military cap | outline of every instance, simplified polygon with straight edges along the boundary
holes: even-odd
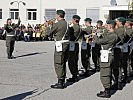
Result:
[[[97,23],[99,23],[103,24],[103,21],[102,20],[98,20]]]
[[[83,21],[86,21],[91,22],[93,20],[91,18],[87,18]]]
[[[127,20],[123,17],[119,17],[115,20],[117,21],[118,20],[123,23],[127,22],[125,21]]]
[[[108,24],[116,25],[116,22],[113,20],[109,20],[105,22]]]
[[[76,15],[74,15],[73,18],[74,19],[80,20],[81,19],[80,16]]]
[[[132,24],[133,20],[133,19],[129,18],[125,20],[128,22],[131,22]]]
[[[8,18],[7,21],[12,19],[10,18]]]
[[[65,15],[65,11],[61,10],[57,10],[56,13],[57,14],[61,14]]]

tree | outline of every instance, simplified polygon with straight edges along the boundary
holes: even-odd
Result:
[[[133,17],[133,0],[129,5],[129,15],[132,19]]]

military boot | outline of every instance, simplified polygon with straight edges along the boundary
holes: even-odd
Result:
[[[108,98],[112,97],[111,96],[110,91],[110,89],[105,89],[105,91],[98,93],[97,92],[97,97]]]
[[[59,82],[54,85],[51,85],[51,88],[56,89],[64,89],[65,87],[64,82],[66,81],[62,79],[60,79],[57,81]]]
[[[116,83],[111,86],[111,90],[122,90],[122,86],[121,83]]]
[[[78,78],[77,75],[73,75],[72,78],[67,79],[67,82],[78,82]]]
[[[131,81],[129,77],[128,77],[126,81],[126,83],[130,83]]]
[[[90,70],[86,70],[83,75],[82,73],[80,76],[83,77],[89,77],[90,76],[89,71]]]

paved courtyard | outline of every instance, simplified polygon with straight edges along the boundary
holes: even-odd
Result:
[[[0,40],[0,99],[3,100],[55,100],[105,100],[102,98],[98,98],[96,97],[96,93],[103,89],[99,77],[99,73],[96,73],[87,78],[80,78],[80,81],[76,83],[72,84],[66,84],[67,86],[68,87],[62,90],[55,90],[50,88],[50,85],[55,83],[57,80],[56,75],[54,69],[53,60],[54,46],[54,42],[25,42],[19,41],[21,42],[16,42],[14,53],[14,56],[18,58],[11,60],[7,59],[6,51],[5,42]],[[112,91],[112,97],[108,100],[133,100],[133,80],[131,83],[126,85],[121,91]],[[67,78],[71,77],[71,75],[68,68],[67,69]],[[79,69],[81,69],[81,63],[79,59]],[[109,99],[104,99],[107,100]]]

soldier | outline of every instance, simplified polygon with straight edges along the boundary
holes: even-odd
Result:
[[[92,26],[91,25],[92,19],[88,18],[87,18],[83,21],[85,21],[85,24],[86,28],[82,29],[82,34],[81,32],[82,38],[81,53],[81,61],[83,66],[85,70],[85,72],[82,76],[86,77],[89,76],[90,61],[90,56],[91,56],[90,52],[91,46],[89,43],[88,38],[90,37],[86,37],[87,35],[90,36],[92,35]]]
[[[15,58],[12,54],[14,50],[15,40],[15,28],[19,26],[21,21],[20,22],[20,18],[18,18],[18,23],[16,24],[13,23],[12,25],[12,21],[9,17],[7,20],[7,23],[4,27],[7,33],[6,36],[6,43],[7,51],[8,59],[14,59]]]
[[[117,90],[117,89],[121,90],[122,88],[120,83],[122,82],[122,78],[121,80],[122,76],[121,70],[122,62],[122,55],[121,46],[118,46],[119,45],[123,45],[124,40],[125,36],[125,32],[124,25],[126,20],[124,20],[126,19],[122,17],[118,17],[116,20],[116,24],[117,28],[115,29],[115,33],[116,33],[118,37],[118,41],[117,42],[119,43],[117,43],[117,47],[115,47],[114,52],[114,60],[115,66],[113,68],[113,74],[115,79],[114,84],[112,87],[112,89]]]
[[[72,78],[67,79],[67,82],[77,82],[78,80],[77,76],[78,74],[78,62],[79,48],[79,43],[77,42],[80,36],[80,30],[81,32],[79,22],[80,21],[80,17],[78,15],[74,15],[72,20],[73,26],[72,25],[73,32],[70,33],[70,38],[69,51],[68,64],[70,71],[72,75]]]
[[[61,89],[65,88],[64,83],[65,83],[66,73],[66,63],[67,59],[68,43],[64,42],[66,41],[63,42],[65,36],[67,31],[67,23],[64,18],[65,14],[66,13],[62,10],[57,10],[56,14],[56,18],[58,22],[54,24],[52,28],[50,28],[52,29],[48,31],[48,36],[53,36],[54,34],[54,38],[56,42],[56,44],[54,56],[54,62],[55,70],[57,75],[58,81],[59,82],[54,85],[51,85],[51,88],[57,89]],[[48,25],[47,22],[44,24]]]
[[[101,46],[95,43],[92,45],[92,59],[94,63],[95,69],[95,71],[99,72],[100,70],[100,60],[99,62],[100,54]],[[103,23],[100,19],[99,21],[98,19],[96,27],[98,29],[95,30],[98,36],[99,35],[102,33],[103,33],[103,25],[102,27]]]
[[[99,38],[95,36],[94,35],[94,40],[97,44],[101,45],[102,48],[101,53],[101,58],[100,73],[100,78],[103,86],[105,90],[100,92],[100,93],[97,94],[98,97],[110,98],[111,96],[110,92],[111,82],[111,70],[113,63],[113,58],[112,49],[114,45],[117,41],[117,36],[114,32],[115,25],[115,21],[114,20],[110,20],[107,22],[108,26],[107,24],[108,33],[105,34],[107,35],[103,36],[105,37]]]
[[[132,47],[130,47],[130,49],[128,48],[129,49],[127,53],[124,53],[124,55],[123,55],[124,57],[123,57],[123,64],[125,67],[127,67],[127,77],[125,77],[124,82],[130,83],[130,79],[129,78],[130,77],[130,71],[132,71],[130,70],[130,64],[128,64],[128,57],[129,57],[129,61],[131,61],[131,63],[133,63],[133,59],[131,60],[131,56],[133,56],[131,55],[132,54]],[[125,24],[125,31],[127,36],[125,41],[129,43],[131,40],[133,35],[133,29],[132,28],[133,23],[132,22],[133,20],[132,19],[127,19]],[[133,66],[131,66],[133,70]],[[130,50],[131,50],[131,51]],[[130,63],[130,62],[129,62]],[[129,65],[129,66],[128,66]]]

